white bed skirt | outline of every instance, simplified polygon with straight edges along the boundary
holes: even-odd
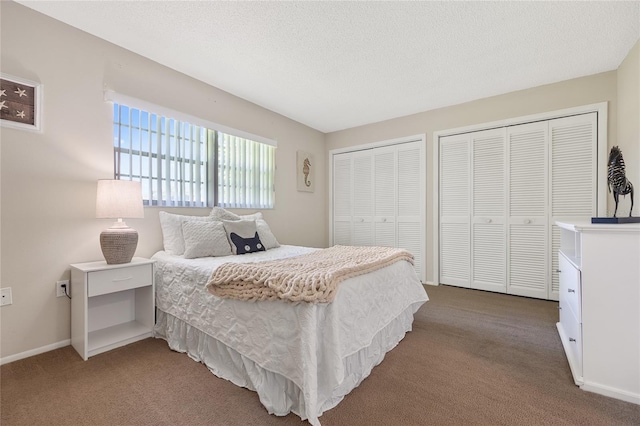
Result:
[[[154,331],[156,337],[165,339],[172,350],[188,354],[191,358],[204,364],[218,377],[228,380],[237,385],[257,392],[261,402],[270,414],[282,416],[292,412],[314,425],[320,425],[318,418],[324,412],[334,407],[352,390],[359,385],[384,358],[385,354],[396,346],[412,328],[414,314],[423,302],[419,302],[411,305],[375,335],[370,345],[343,359],[345,375],[342,383],[331,391],[318,389],[317,413],[309,413],[305,406],[305,401],[302,391],[294,382],[279,374],[266,370],[250,359],[205,333],[172,315],[157,308],[157,319]],[[322,377],[317,378],[321,388]]]

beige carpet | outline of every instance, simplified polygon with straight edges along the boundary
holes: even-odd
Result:
[[[353,391],[336,407],[319,418],[323,425],[454,425],[471,424],[494,425],[625,425],[640,425],[640,406],[582,391],[574,385],[556,330],[557,303],[444,286],[427,288],[431,300],[416,313],[414,328],[358,388]],[[18,425],[301,425],[299,418],[291,414],[283,418],[269,415],[260,403],[256,394],[218,378],[186,355],[170,351],[163,340],[147,339],[82,361],[71,346],[5,365],[0,368],[1,426]]]

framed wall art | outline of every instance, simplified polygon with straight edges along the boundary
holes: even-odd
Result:
[[[4,127],[35,131],[41,131],[41,107],[42,85],[38,83],[2,73],[0,75],[0,124]]]
[[[303,151],[297,151],[297,191],[314,192],[315,182],[314,173],[315,163],[313,154]]]

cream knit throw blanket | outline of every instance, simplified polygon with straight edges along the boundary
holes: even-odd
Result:
[[[413,264],[414,258],[412,254],[402,249],[379,247],[334,246],[307,254],[278,260],[248,263],[226,263],[218,267],[213,273],[207,287],[210,292],[216,296],[244,300],[274,300],[281,299],[293,302],[327,303],[334,299],[339,283],[346,279],[377,270],[399,261],[405,260]]]

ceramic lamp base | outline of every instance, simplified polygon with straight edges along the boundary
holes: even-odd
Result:
[[[102,252],[107,264],[121,264],[130,262],[135,252],[138,241],[138,234],[136,230],[128,227],[113,227],[103,231],[100,235],[100,241]]]

